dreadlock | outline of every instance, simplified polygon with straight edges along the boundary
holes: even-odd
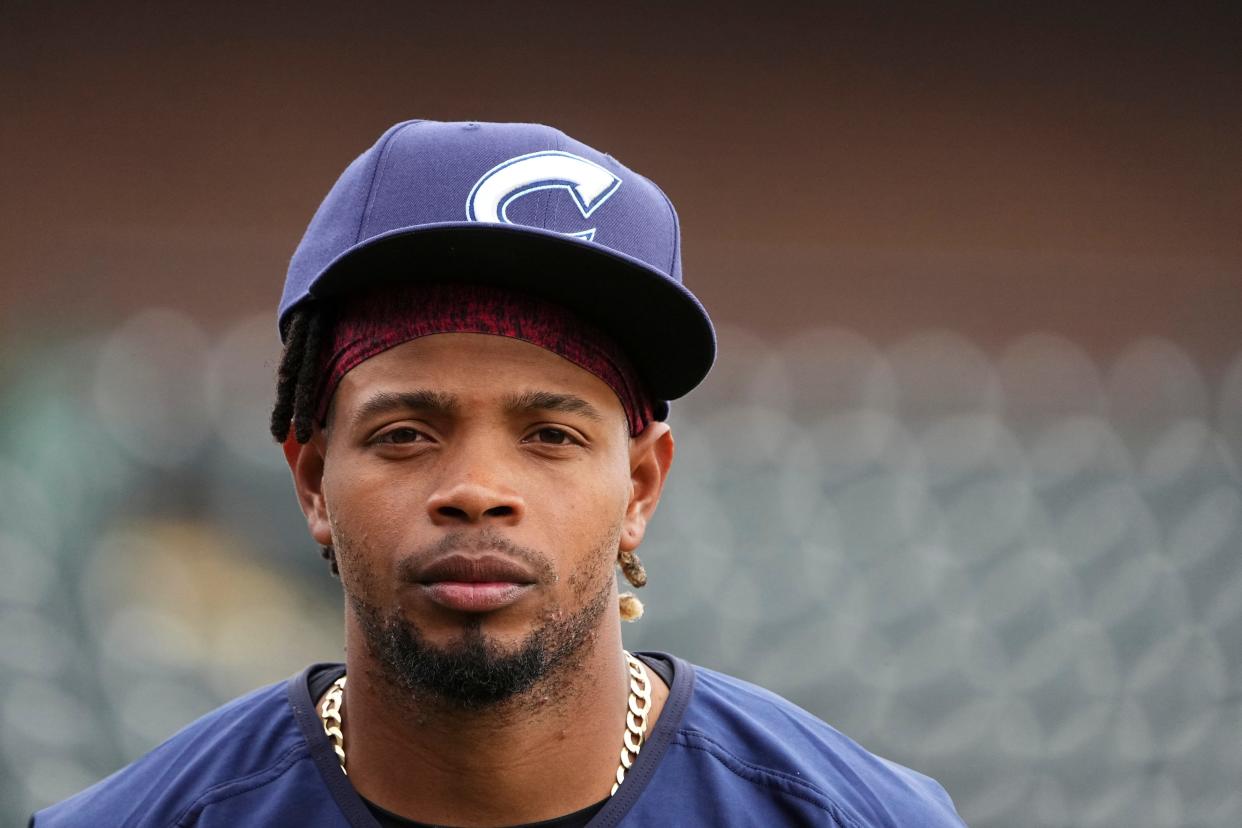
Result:
[[[329,335],[331,323],[324,308],[309,300],[290,311],[285,343],[277,372],[276,397],[270,420],[270,433],[277,442],[285,443],[291,428],[298,444],[306,444],[312,438],[318,403],[320,357],[324,340]],[[646,585],[647,576],[640,560],[632,551],[619,551],[617,561],[627,581],[636,589]],[[623,620],[634,621],[643,615],[643,604],[631,591],[620,595],[620,613]],[[334,546],[321,546],[321,555],[328,563],[332,574],[340,577]]]
[[[301,444],[308,442],[312,436],[317,400],[316,396],[320,379],[318,372],[321,348],[328,326],[324,313],[314,302],[307,302],[293,309],[290,314],[286,339],[277,373],[276,396],[270,420],[270,432],[276,441],[282,443],[288,438],[291,426],[296,441]],[[321,547],[321,554],[328,563],[333,575],[340,576],[334,548],[330,545]]]
[[[313,303],[308,302],[291,310],[286,342],[277,373],[277,392],[270,423],[270,431],[275,440],[282,443],[287,439],[291,424],[297,442],[304,444],[312,437],[319,382],[318,367],[323,340],[328,326],[324,312]]]

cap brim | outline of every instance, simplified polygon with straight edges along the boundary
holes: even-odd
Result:
[[[558,233],[517,225],[462,222],[427,225],[391,231],[347,249],[319,274],[310,287],[310,295],[319,299],[345,294],[388,282],[434,282],[457,281],[514,288],[563,305],[612,336],[635,364],[652,395],[661,401],[679,398],[694,388],[706,375],[714,360],[716,346],[713,328],[706,310],[688,289],[643,262],[592,243]]]

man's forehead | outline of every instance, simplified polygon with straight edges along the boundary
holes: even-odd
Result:
[[[483,414],[502,413],[507,415],[524,416],[534,413],[555,412],[580,416],[595,422],[603,422],[610,414],[619,421],[624,421],[620,407],[615,405],[610,413],[607,409],[601,410],[602,400],[592,400],[570,392],[547,390],[501,390],[488,399],[466,398],[450,392],[426,388],[403,391],[379,390],[361,396],[352,406],[351,421],[355,426],[380,415],[412,413],[428,414],[441,418],[460,418]]]

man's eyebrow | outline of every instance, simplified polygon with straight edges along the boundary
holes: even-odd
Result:
[[[529,391],[508,397],[505,402],[505,408],[511,414],[524,413],[534,411],[548,411],[578,414],[596,422],[601,422],[605,419],[597,409],[584,399],[572,394],[543,391]]]
[[[356,425],[373,416],[400,410],[426,412],[442,415],[453,415],[459,412],[460,406],[457,398],[450,394],[422,389],[412,391],[398,392],[378,392],[366,400],[357,410],[352,419],[352,424]]]

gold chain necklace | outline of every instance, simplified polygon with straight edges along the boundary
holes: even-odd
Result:
[[[615,782],[612,786],[610,796],[616,793],[640,751],[645,738],[651,704],[651,683],[644,664],[627,651],[623,651],[626,660],[629,677],[629,690],[626,715],[626,725]],[[319,709],[319,713],[323,727],[338,757],[342,771],[347,774],[341,708],[347,677],[343,675],[334,682],[325,694]]]

